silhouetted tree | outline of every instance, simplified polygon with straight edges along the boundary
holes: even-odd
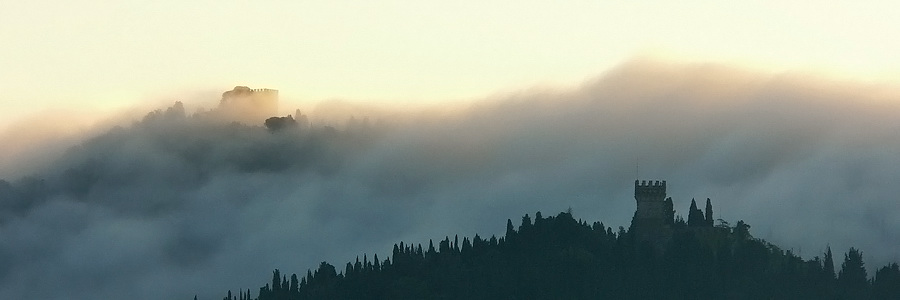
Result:
[[[858,250],[851,247],[849,251],[845,254],[845,258],[841,270],[838,275],[838,281],[840,289],[843,291],[843,296],[849,299],[863,299],[867,293],[867,276],[862,257],[862,253]]]
[[[891,263],[877,271],[873,280],[872,287],[872,299],[900,299],[900,266],[896,263]]]
[[[710,227],[714,226],[713,210],[712,206],[711,201],[708,197],[706,200],[705,213],[705,217],[706,225]]]
[[[673,225],[674,223],[675,212],[672,198],[671,197],[667,197],[664,202],[664,207],[665,223],[669,225]]]
[[[271,117],[265,120],[264,123],[265,126],[269,131],[274,132],[289,128],[296,127],[298,126],[297,122],[293,118],[291,115],[284,117]]]
[[[519,228],[519,231],[528,230],[532,225],[532,221],[528,214],[526,214],[522,217],[522,221],[521,224]]]
[[[296,275],[297,274],[292,274],[290,283],[290,287],[289,291],[293,294],[298,293],[299,291],[299,281]]]
[[[823,270],[828,279],[831,280],[835,279],[835,273],[833,257],[832,252],[830,248],[830,246],[828,246],[825,254],[823,266]]]
[[[516,233],[515,229],[510,219],[507,220],[506,233],[506,237],[507,241],[509,241],[515,237]]]
[[[733,229],[733,233],[736,239],[741,240],[748,240],[752,238],[752,237],[749,232],[750,225],[746,224],[743,220],[739,220]]]
[[[687,222],[688,226],[694,227],[705,226],[706,222],[703,215],[703,212],[699,210],[696,203],[694,199],[692,199],[691,204],[689,209],[688,220]]]
[[[280,272],[277,268],[273,271],[272,284],[272,289],[273,291],[277,291],[281,290],[281,277]]]
[[[721,225],[712,230],[703,230],[683,224],[670,227],[660,252],[653,248],[636,246],[637,240],[620,225],[618,233],[599,222],[589,223],[573,218],[571,212],[545,218],[539,214],[531,225],[527,217],[523,217],[523,226],[516,230],[508,218],[506,236],[485,240],[477,235],[471,239],[445,236],[436,249],[431,240],[425,252],[420,244],[400,242],[393,247],[393,256],[381,263],[376,254],[371,262],[364,253],[362,262],[347,263],[344,274],[337,274],[333,266],[323,261],[313,273],[310,269],[302,279],[293,274],[290,280],[276,268],[271,283],[260,288],[257,300],[305,299],[594,299],[598,298],[623,299],[839,299],[900,299],[900,267],[895,263],[879,269],[872,281],[867,280],[861,252],[853,248],[847,253],[839,275],[835,280],[832,254],[829,247],[822,262],[819,257],[805,261],[793,253],[751,236],[748,225],[741,221],[731,228]],[[692,204],[695,215],[700,214],[701,226],[709,225],[702,213]],[[240,300],[251,299],[249,291],[240,293]]]

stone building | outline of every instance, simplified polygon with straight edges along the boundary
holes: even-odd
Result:
[[[666,198],[666,181],[645,181],[635,180],[635,189],[634,196],[637,204],[637,208],[633,218],[630,230],[638,243],[645,242],[657,247],[662,247],[669,239],[671,235],[674,215],[674,211],[671,198]]]
[[[237,86],[232,90],[224,92],[217,110],[221,117],[226,120],[239,122],[250,125],[262,124],[268,117],[277,116],[278,110],[278,90],[272,89],[254,89],[244,86]]]
[[[672,197],[666,197],[666,181],[647,181],[635,180],[635,190],[634,195],[637,206],[629,232],[636,243],[650,246],[658,253],[663,253],[674,233],[679,232],[688,232],[701,236],[711,236],[717,229],[727,230],[727,228],[714,227],[712,203],[707,197],[705,213],[697,207],[696,202],[692,199],[688,213],[689,217],[687,222],[680,218],[676,221]]]

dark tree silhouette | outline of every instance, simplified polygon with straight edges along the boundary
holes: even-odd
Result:
[[[506,236],[484,239],[479,236],[439,240],[438,247],[430,240],[426,251],[421,244],[395,243],[390,259],[380,260],[376,254],[370,262],[367,255],[348,263],[341,274],[331,265],[323,261],[315,271],[309,270],[302,278],[292,275],[289,279],[277,269],[273,272],[272,282],[260,288],[257,299],[241,292],[238,300],[348,299],[682,299],[900,299],[900,266],[892,264],[879,269],[872,280],[867,279],[861,252],[852,247],[846,255],[840,272],[835,279],[832,254],[829,246],[823,262],[818,256],[808,261],[751,235],[750,226],[739,220],[733,228],[723,224],[708,228],[705,217],[693,204],[691,210],[700,215],[697,226],[671,226],[660,248],[648,247],[620,226],[617,233],[599,222],[591,224],[573,218],[571,213],[565,212],[547,218],[536,212],[534,221],[526,215],[517,229],[508,218]],[[230,290],[226,299],[233,300]]]
[[[833,257],[832,252],[830,246],[828,246],[826,251],[824,261],[824,271],[828,279],[834,280],[836,274],[835,273]]]
[[[672,198],[671,197],[667,197],[664,201],[664,209],[665,223],[669,225],[673,225],[675,221],[674,219],[675,217],[675,212]]]
[[[872,299],[896,299],[900,294],[900,266],[896,263],[892,263],[887,266],[881,268],[876,273],[872,283]]]
[[[687,224],[689,226],[696,227],[705,226],[706,222],[702,211],[699,210],[696,203],[693,198],[690,205]]]
[[[291,115],[284,117],[271,117],[265,120],[264,123],[265,126],[269,131],[274,132],[289,128],[298,127],[298,124]]]
[[[845,255],[845,258],[838,276],[838,283],[841,290],[844,292],[841,295],[849,299],[862,299],[868,295],[866,295],[867,287],[867,274],[864,265],[861,252],[855,248],[851,248]]]

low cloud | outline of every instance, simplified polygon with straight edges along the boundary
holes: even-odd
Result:
[[[900,258],[900,222],[897,218],[900,168],[900,91],[893,87],[838,81],[793,74],[756,74],[719,65],[683,65],[631,62],[571,90],[533,89],[477,101],[464,108],[403,111],[329,102],[310,113],[312,127],[271,132],[262,126],[221,123],[188,114],[166,114],[164,109],[155,117],[98,133],[60,155],[28,173],[6,174],[8,182],[0,182],[0,283],[0,298],[91,299],[218,298],[226,289],[257,289],[274,268],[299,274],[325,260],[338,265],[366,252],[387,255],[395,241],[422,243],[448,235],[501,234],[507,219],[538,211],[553,213],[572,207],[576,217],[627,227],[634,209],[633,179],[666,179],[678,213],[685,212],[692,198],[712,198],[717,218],[748,221],[752,233],[809,258],[822,253],[828,244],[839,253],[852,246],[863,249],[869,270]],[[33,162],[35,158],[20,154],[15,160]]]

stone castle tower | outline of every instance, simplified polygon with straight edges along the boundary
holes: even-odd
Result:
[[[666,181],[645,181],[635,180],[635,189],[634,196],[637,204],[637,208],[633,218],[630,230],[638,242],[648,242],[660,251],[670,237],[672,229],[671,225],[673,220],[674,211],[672,207],[672,199],[666,197]]]
[[[269,117],[277,116],[278,110],[278,90],[272,89],[254,89],[244,86],[236,86],[233,90],[224,92],[221,99],[218,110],[226,120],[241,122],[250,125],[262,124]]]
[[[713,213],[711,201],[707,197],[706,209],[705,213],[697,207],[696,202],[692,200],[687,222],[682,219],[676,220],[672,199],[666,196],[666,181],[647,181],[635,180],[635,198],[637,206],[629,232],[634,236],[636,242],[648,244],[655,249],[657,253],[661,253],[671,238],[674,232],[688,230],[696,234],[709,234],[714,230]]]
[[[658,227],[667,224],[665,217],[666,181],[643,181],[635,180],[635,191],[634,196],[637,203],[637,207],[634,218],[633,223],[638,225]]]

